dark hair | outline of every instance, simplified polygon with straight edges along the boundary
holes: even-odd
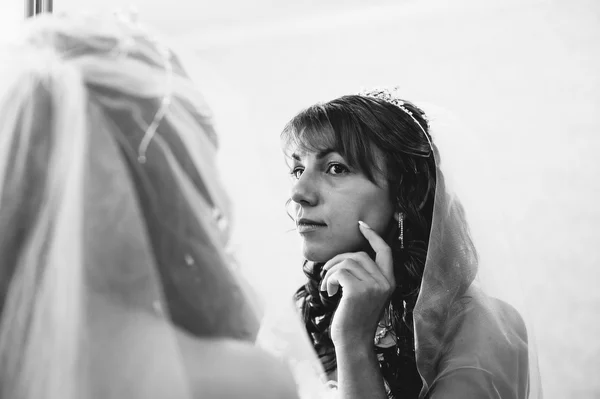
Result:
[[[432,220],[435,196],[437,171],[430,137],[425,137],[424,130],[428,134],[428,125],[423,111],[408,101],[404,107],[411,112],[415,119],[398,107],[379,99],[354,95],[350,95],[322,104],[313,105],[299,113],[287,124],[282,133],[283,147],[298,147],[310,151],[332,148],[343,156],[350,166],[359,170],[375,184],[375,173],[383,173],[388,183],[392,203],[396,204],[397,210],[404,213],[404,249],[400,248],[399,240],[388,241],[393,253],[395,277],[398,284],[391,298],[389,308],[397,343],[395,347],[380,350],[380,366],[392,398],[417,398],[422,387],[422,382],[416,365],[412,315],[419,292],[425,264]],[[297,290],[295,297],[301,309],[306,329],[323,365],[328,373],[336,369],[335,351],[329,332],[332,317],[340,299],[339,295],[329,298],[322,297],[319,292],[322,264],[305,261],[303,269],[309,281]],[[385,170],[380,170],[375,158],[382,155],[385,161]]]

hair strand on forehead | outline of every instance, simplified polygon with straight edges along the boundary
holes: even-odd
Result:
[[[291,157],[293,153],[316,153],[330,150],[338,153],[343,157],[350,167],[362,172],[371,182],[378,184],[376,177],[385,177],[385,162],[383,162],[383,151],[376,143],[371,140],[365,126],[351,114],[346,113],[343,109],[332,107],[330,103],[314,105],[302,111],[286,125],[281,135],[282,143],[286,156]]]

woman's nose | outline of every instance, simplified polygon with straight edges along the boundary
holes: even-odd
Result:
[[[317,205],[319,196],[318,195],[318,191],[315,184],[307,173],[305,171],[298,180],[293,186],[291,192],[291,197],[292,201],[302,206],[313,206]]]

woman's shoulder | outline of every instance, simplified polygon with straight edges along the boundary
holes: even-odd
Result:
[[[463,334],[487,341],[493,338],[503,340],[512,341],[517,340],[527,343],[527,332],[524,320],[516,308],[504,301],[487,295],[480,294],[473,297],[467,308],[465,315]]]
[[[126,391],[132,393],[131,397],[161,398],[166,397],[236,398],[297,398],[296,386],[288,366],[249,342],[218,338],[197,338],[179,329],[163,318],[146,312],[128,310],[121,306],[116,306],[107,301],[97,301],[111,317],[110,323],[100,322],[93,325],[94,337],[98,339],[91,347],[93,360],[93,376],[91,388],[99,392],[109,385],[114,392]]]
[[[517,354],[523,351],[527,351],[527,330],[523,319],[518,311],[511,305],[499,299],[481,294],[477,294],[466,299],[464,311],[461,322],[453,341],[451,351],[455,354],[468,354],[482,358],[496,358],[500,355],[507,354]]]
[[[471,388],[474,392],[503,392],[502,398],[525,398],[528,384],[528,344],[526,327],[522,317],[514,307],[499,299],[483,295],[474,295],[466,300],[461,324],[440,363],[436,384],[438,389],[447,392],[457,388],[457,392]]]
[[[288,398],[292,399],[297,397],[295,383],[291,373],[286,365],[263,350],[248,342],[244,342],[228,339],[204,340],[195,339],[184,334],[178,340],[185,357],[186,368],[192,385],[202,398],[235,398],[239,397],[252,398]]]

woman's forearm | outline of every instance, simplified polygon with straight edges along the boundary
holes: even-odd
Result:
[[[387,399],[384,384],[376,354],[372,345],[349,345],[336,345],[338,388],[340,399]]]

